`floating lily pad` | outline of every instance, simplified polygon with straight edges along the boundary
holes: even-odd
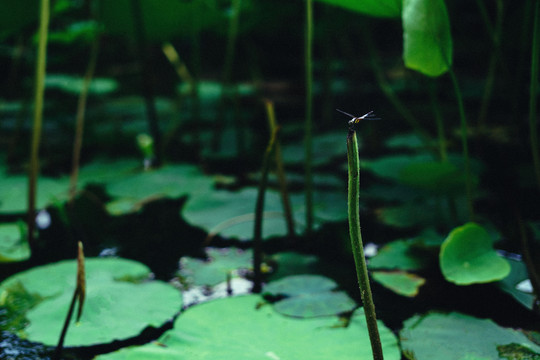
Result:
[[[347,150],[346,145],[346,132],[340,131],[314,136],[313,141],[313,162],[314,166],[319,166],[327,164],[335,159],[340,159],[345,163]],[[283,146],[282,151],[283,160],[288,164],[303,164],[305,157],[305,148],[303,142],[296,142],[294,143]]]
[[[370,269],[389,269],[412,270],[418,270],[423,269],[430,264],[431,260],[422,250],[415,246],[417,241],[410,239],[412,240],[399,240],[393,241],[383,246],[376,255],[370,258],[368,265]]]
[[[130,176],[120,178],[116,181],[110,181],[107,186],[107,190],[109,194],[117,199],[107,207],[114,215],[118,215],[139,209],[141,203],[149,199],[165,196],[175,198],[186,195],[203,194],[209,193],[213,185],[213,180],[200,172],[197,167],[190,165],[169,165],[155,170],[145,171],[140,171]]]
[[[11,176],[0,174],[0,187],[2,190],[0,193],[0,213],[7,214],[12,214],[23,213],[27,211],[28,201],[28,177],[19,175]],[[67,199],[68,185],[69,183],[67,178],[63,178],[55,179],[47,177],[40,177],[37,182],[36,209],[42,209],[52,203],[59,201],[64,201]]]
[[[265,359],[299,359],[322,360],[332,359],[349,360],[365,360],[372,359],[371,351],[365,318],[362,310],[357,310],[348,328],[336,327],[337,319],[327,317],[307,319],[297,319],[281,315],[275,312],[271,306],[258,307],[260,297],[252,295],[218,300],[195,306],[187,310],[177,318],[173,330],[166,333],[156,342],[139,347],[124,349],[114,353],[98,356],[95,360],[165,360],[182,358],[197,359],[231,359],[242,360]],[[400,353],[398,345],[393,333],[379,321],[379,329],[385,360],[400,360]]]
[[[277,302],[273,305],[275,310],[280,313],[288,316],[306,318],[336,315],[354,310],[358,305],[344,291],[334,292],[327,291],[308,294],[303,294],[284,299]]]
[[[66,346],[84,346],[110,342],[116,339],[125,339],[135,336],[148,326],[158,327],[174,316],[181,306],[181,298],[179,292],[170,285],[158,281],[140,282],[149,276],[149,268],[135,261],[113,258],[88,258],[86,262],[86,298],[83,314],[79,322],[69,329],[65,342]],[[34,268],[12,276],[0,284],[0,298],[4,301],[10,298],[13,292],[19,293],[22,285],[25,292],[41,299],[34,307],[21,309],[30,323],[23,330],[28,339],[50,345],[56,345],[70,303],[75,285],[76,271],[76,262],[71,260]]]
[[[394,271],[390,272],[382,271],[372,271],[372,278],[385,287],[400,295],[409,297],[413,297],[417,295],[420,287],[425,283],[425,279],[417,275],[403,271]]]
[[[48,74],[45,80],[45,87],[53,89],[57,89],[67,93],[76,95],[81,93],[84,86],[84,77],[77,77],[65,74]],[[116,81],[110,78],[94,78],[89,85],[88,92],[91,94],[103,95],[113,92],[117,89],[118,85]]]
[[[296,275],[294,276],[289,276],[282,279],[271,282],[264,287],[264,292],[274,295],[296,296],[304,294],[309,294],[329,291],[338,287],[335,281],[326,277],[318,275]]]
[[[284,252],[280,253],[274,254],[270,257],[270,262],[275,262],[277,265],[277,270],[270,275],[270,280],[276,280],[291,275],[303,274],[316,272],[317,268],[319,265],[319,260],[317,256],[313,255],[296,253],[297,252]]]
[[[468,223],[451,231],[441,247],[440,256],[440,264],[441,270],[444,276],[448,281],[461,285],[467,285],[475,283],[484,283],[491,282],[503,279],[509,274],[511,269],[508,261],[497,254],[493,248],[493,241],[486,230],[482,227],[474,223]]]
[[[223,249],[211,248],[206,248],[206,252],[208,256],[208,260],[199,259],[188,257],[182,257],[180,260],[180,276],[188,283],[192,285],[203,285],[212,286],[224,281],[227,279],[227,275],[232,273],[239,269],[248,269],[252,267],[253,256],[251,250],[243,250],[232,248]]]
[[[257,189],[251,188],[246,188],[235,192],[223,190],[217,190],[206,193],[201,193],[188,199],[182,213],[186,220],[193,225],[200,227],[212,234],[219,233],[222,237],[235,238],[242,240],[252,239],[253,235],[255,205],[257,196]],[[323,192],[319,191],[314,194],[315,228],[325,222],[338,221],[347,219],[346,196],[344,191]],[[263,238],[267,239],[274,236],[284,236],[288,233],[283,213],[283,208],[280,194],[274,191],[266,191],[265,198],[263,220]],[[305,219],[305,200],[303,194],[294,194],[290,196],[297,233],[301,233],[304,229],[301,222]]]
[[[0,224],[0,262],[14,262],[27,260],[30,256],[30,249],[28,244],[26,235],[27,229],[25,223],[21,222],[17,222],[15,223],[10,223]]]
[[[469,359],[496,360],[500,359],[497,347],[513,343],[522,345],[533,352],[540,353],[540,347],[529,340],[525,335],[514,330],[501,327],[489,319],[483,320],[459,313],[442,314],[437,312],[421,316],[414,316],[404,322],[404,328],[400,333],[402,348],[407,358],[419,360],[458,360]]]

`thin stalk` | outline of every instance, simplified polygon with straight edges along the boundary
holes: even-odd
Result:
[[[141,6],[140,0],[131,0],[131,6],[135,27],[134,32],[137,43],[139,58],[142,62],[142,89],[146,110],[149,129],[155,145],[155,149],[154,158],[152,164],[159,167],[162,163],[162,152],[163,150],[161,136],[161,132],[158,121],[158,117],[155,102],[153,67],[151,53],[149,50],[146,35],[146,31]]]
[[[241,5],[241,0],[232,0],[231,7],[231,16],[228,31],[222,78],[222,89],[218,107],[218,119],[217,124],[213,128],[214,130],[211,142],[211,147],[214,151],[218,149],[220,138],[226,123],[225,119],[226,115],[225,108],[226,102],[231,98],[231,83],[232,73],[235,57],[236,44],[238,36],[239,21]],[[239,154],[244,147],[240,144],[243,140],[240,131],[240,123],[237,122],[235,127],[238,142],[237,148]],[[235,120],[239,120],[237,117]]]
[[[278,179],[286,223],[288,236],[292,238],[295,234],[294,227],[294,220],[290,202],[282,156],[281,149],[279,141],[276,141],[275,148],[275,154],[276,172]],[[270,130],[273,133],[278,127],[275,115],[273,102],[266,100],[265,104]]]
[[[74,199],[76,192],[80,161],[80,157],[83,139],[85,116],[85,112],[89,89],[90,84],[94,74],[97,60],[98,46],[98,38],[96,37],[93,41],[91,48],[90,58],[84,79],[82,90],[79,96],[77,108],[75,136],[73,147],[72,170],[69,193],[70,201]]]
[[[449,66],[449,73],[453,86],[457,102],[460,117],[461,139],[465,170],[466,191],[468,212],[470,221],[474,221],[473,192],[473,184],[468,146],[468,130],[466,117],[461,93],[458,82],[452,67]]]
[[[538,141],[537,110],[538,87],[539,77],[540,29],[540,0],[535,0],[534,19],[532,43],[531,64],[531,71],[529,97],[529,129],[531,148],[535,173],[539,187],[540,187],[540,153]]]
[[[310,233],[313,227],[313,186],[312,163],[312,129],[313,75],[312,53],[313,41],[313,5],[312,0],[306,0],[306,19],[305,42],[305,63],[306,100],[304,135],[305,157],[305,195],[306,217],[306,232]]]
[[[363,303],[373,356],[373,360],[382,360],[383,356],[382,347],[379,334],[375,311],[375,307],[372,296],[365,258],[364,255],[359,216],[359,161],[358,146],[356,132],[350,129],[347,136],[348,176],[348,206],[349,232],[356,269],[361,297]]]
[[[46,69],[46,51],[48,35],[48,27],[50,15],[50,5],[49,0],[41,0],[40,5],[40,22],[38,46],[35,81],[35,95],[34,114],[32,138],[29,175],[28,212],[28,240],[31,248],[33,246],[34,240],[35,218],[35,207],[37,190],[36,188],[39,171],[39,150],[41,135],[43,113],[44,95],[44,88]]]
[[[254,279],[254,283],[252,291],[254,293],[260,293],[262,289],[262,274],[261,270],[262,258],[262,224],[264,204],[264,200],[266,189],[271,156],[275,148],[276,140],[279,129],[279,127],[277,127],[272,131],[270,139],[263,158],[262,169],[255,209],[255,218],[253,244],[253,259]]]
[[[86,291],[85,261],[82,242],[78,242],[77,266],[76,283],[76,287],[73,294],[72,300],[69,307],[59,339],[58,343],[53,356],[53,360],[57,360],[60,359],[66,334],[71,320],[76,303],[78,302],[78,310],[76,320],[78,322],[82,314],[85,299]]]
[[[445,134],[442,114],[440,110],[440,106],[438,100],[437,100],[435,84],[433,81],[429,81],[430,88],[429,90],[429,94],[434,114],[437,130],[439,150],[439,154],[441,162],[447,162],[448,158],[447,151],[447,142]]]

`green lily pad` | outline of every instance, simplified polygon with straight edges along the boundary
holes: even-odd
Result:
[[[321,166],[330,163],[336,159],[340,159],[344,162],[346,162],[346,154],[347,150],[346,145],[346,132],[338,131],[318,135],[313,138],[313,150],[312,159],[314,166]],[[303,164],[305,157],[305,148],[303,142],[296,142],[282,147],[282,156],[285,163],[290,164]]]
[[[271,255],[270,260],[270,264],[275,263],[278,269],[271,273],[269,280],[275,280],[283,278],[287,276],[299,274],[315,273],[319,265],[319,260],[317,256],[313,255],[296,253],[297,252],[282,252]]]
[[[467,285],[475,283],[484,283],[491,282],[503,279],[509,274],[511,269],[507,260],[498,255],[493,248],[493,242],[487,231],[482,227],[474,223],[468,223],[452,230],[442,245],[439,257],[441,270],[444,276],[449,281],[461,285]]]
[[[356,302],[349,297],[346,292],[341,291],[337,292],[326,291],[308,294],[303,294],[284,299],[277,302],[273,305],[276,311],[284,315],[295,317],[307,318],[325,316],[331,316],[336,315],[354,310],[358,306]]]
[[[117,198],[114,202],[110,203],[107,208],[113,215],[119,215],[138,210],[142,203],[150,199],[164,196],[175,198],[186,195],[203,194],[209,193],[213,185],[213,180],[200,172],[197,167],[190,165],[168,165],[158,169],[146,171],[140,171],[132,175],[119,178],[115,181],[110,181],[107,186],[107,190],[110,195]]]
[[[445,4],[443,0],[404,0],[402,14],[404,47],[403,58],[407,67],[420,72],[425,75],[434,77],[445,73],[452,64],[452,53],[453,49],[448,14]]]
[[[385,287],[400,295],[409,297],[413,297],[417,295],[420,287],[425,284],[425,279],[415,274],[413,274],[403,271],[394,271],[390,272],[382,271],[372,271],[372,278]]]
[[[521,345],[536,353],[540,352],[540,347],[532,342],[523,334],[514,330],[501,327],[488,319],[483,320],[458,313],[443,314],[439,313],[431,313],[423,316],[414,316],[404,322],[404,328],[400,333],[401,343],[403,351],[407,358],[419,360],[452,360],[475,359],[489,359],[496,360],[500,359],[497,347],[513,343]]]
[[[204,260],[188,257],[182,257],[180,260],[180,269],[179,274],[185,281],[191,285],[203,285],[212,286],[217,284],[226,280],[228,275],[239,269],[247,269],[252,268],[253,255],[251,250],[243,250],[232,248],[223,249],[213,248],[206,248],[206,252],[208,256],[208,260]]]
[[[337,322],[335,318],[326,317],[306,319],[298,319],[284,316],[275,312],[271,306],[259,307],[260,297],[253,295],[216,300],[195,306],[182,313],[175,322],[174,329],[164,334],[157,342],[138,347],[124,349],[114,353],[98,356],[95,360],[149,360],[158,359],[163,360],[183,358],[196,359],[231,359],[242,360],[265,359],[298,359],[325,360],[329,359],[352,360],[373,359],[363,310],[358,310],[347,328],[334,326]],[[385,360],[400,360],[400,352],[396,339],[390,330],[379,321],[379,329]]]
[[[70,94],[76,95],[81,93],[84,86],[84,77],[77,77],[65,74],[48,74],[45,80],[45,86],[50,89],[57,89]],[[118,83],[114,80],[110,78],[93,78],[89,86],[88,91],[90,94],[101,95],[112,93],[118,88]]]
[[[371,269],[389,269],[412,270],[417,270],[424,269],[431,261],[424,252],[414,246],[418,243],[413,239],[409,240],[399,240],[393,241],[385,245],[379,250],[377,254],[369,259],[368,266]]]
[[[141,283],[142,279],[148,278],[150,272],[147,267],[134,261],[112,258],[88,258],[86,262],[86,298],[83,314],[77,325],[71,326],[64,341],[66,346],[84,346],[110,342],[116,339],[126,339],[137,335],[148,326],[158,327],[174,316],[181,306],[180,293],[173,287],[162,282],[154,281]],[[12,276],[0,284],[0,299],[10,299],[12,293],[19,293],[22,285],[25,293],[41,299],[30,308],[22,308],[29,323],[23,330],[28,339],[50,345],[56,345],[70,303],[75,285],[76,271],[76,261],[70,260],[34,268]]]
[[[253,235],[255,204],[258,190],[254,188],[245,188],[236,192],[217,190],[206,193],[200,193],[188,199],[182,213],[186,220],[193,225],[200,227],[212,234],[219,234],[224,237],[244,240],[251,239]],[[325,222],[338,221],[347,219],[346,197],[344,190],[329,192],[314,192],[315,228]],[[271,237],[287,235],[287,229],[283,213],[283,208],[280,194],[274,191],[268,190],[265,195],[263,219],[263,240]],[[305,200],[303,194],[294,194],[290,196],[297,233],[304,231],[302,223],[305,217]]]
[[[295,296],[329,291],[337,288],[337,283],[333,280],[323,276],[317,275],[297,275],[293,276],[290,276],[271,282],[264,287],[264,292],[277,296],[278,295]]]
[[[0,193],[0,213],[7,214],[12,214],[23,213],[27,211],[28,201],[28,177],[19,175],[11,176],[0,174],[0,187],[2,190]],[[68,189],[69,183],[67,178],[63,178],[55,179],[47,177],[40,177],[37,182],[36,209],[42,209],[53,202],[64,201],[68,198]]]
[[[0,262],[14,262],[27,260],[30,256],[30,248],[27,241],[27,231],[26,224],[22,222],[18,222],[14,223],[10,223],[0,224]]]

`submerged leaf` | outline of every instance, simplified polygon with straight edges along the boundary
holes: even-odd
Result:
[[[394,271],[390,272],[382,271],[373,271],[372,274],[373,279],[385,287],[400,295],[411,297],[417,296],[420,287],[425,284],[425,279],[417,275],[405,272],[406,271]]]

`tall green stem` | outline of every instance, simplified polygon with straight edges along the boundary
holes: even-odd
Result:
[[[366,263],[364,255],[359,216],[359,163],[358,146],[356,134],[355,130],[349,130],[347,137],[348,175],[348,207],[349,231],[360,291],[364,309],[371,345],[374,360],[383,360],[383,354],[377,323],[375,309],[370,286]]]
[[[537,103],[538,91],[539,73],[540,31],[540,0],[536,0],[535,4],[534,15],[533,36],[532,41],[531,70],[529,98],[529,130],[534,169],[538,184],[540,187],[540,155],[538,141],[537,113]]]
[[[39,152],[42,124],[44,96],[44,88],[46,68],[46,52],[48,33],[48,28],[50,13],[50,7],[49,0],[41,0],[40,11],[40,22],[38,48],[36,67],[35,84],[35,98],[33,127],[30,164],[29,176],[28,209],[28,240],[31,247],[33,244],[33,238],[35,225],[36,189],[37,179],[39,171]]]
[[[464,160],[466,189],[467,202],[469,217],[469,221],[474,221],[473,192],[473,182],[471,170],[468,146],[468,130],[463,101],[458,82],[452,67],[449,67],[449,72],[453,85],[456,98],[458,105],[460,120],[461,136],[463,156]]]
[[[306,232],[311,232],[313,225],[313,187],[312,164],[312,84],[313,80],[312,57],[313,33],[313,7],[312,0],[306,0],[306,22],[305,45],[305,62],[306,100],[304,137],[305,153],[305,184],[306,224]]]

